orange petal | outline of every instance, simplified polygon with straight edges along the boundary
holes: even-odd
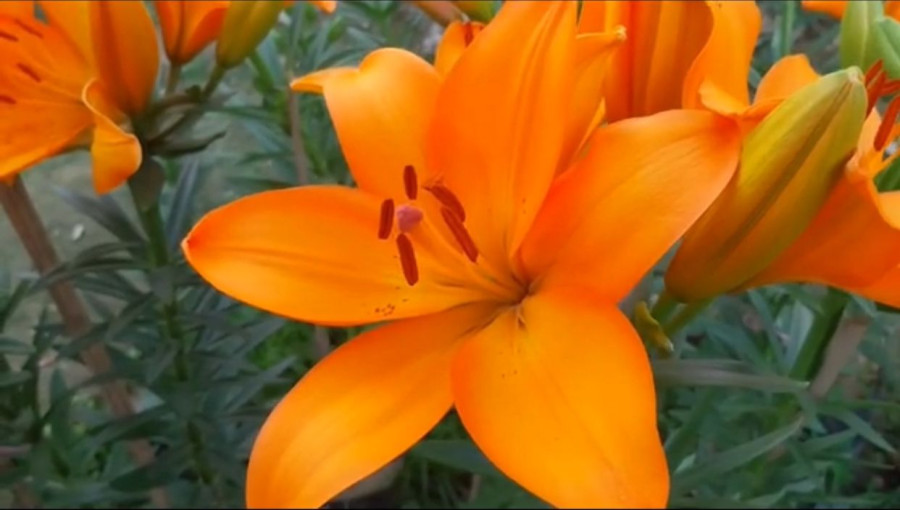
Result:
[[[900,308],[900,265],[889,271],[872,284],[862,287],[848,288],[847,290],[886,305],[896,308]]]
[[[90,111],[77,104],[55,104],[43,102],[8,98],[0,92],[0,138],[3,142],[0,146],[0,178],[14,175],[42,161],[78,144],[83,136],[91,128],[92,122]],[[16,102],[10,104],[7,99]]]
[[[412,287],[405,280],[395,242],[378,239],[381,200],[359,190],[335,186],[314,186],[261,193],[243,198],[207,214],[186,238],[183,247],[188,260],[201,276],[225,294],[256,307],[301,321],[344,325],[375,322],[436,312],[466,301],[477,299],[480,295],[455,281],[446,279],[424,251],[417,253],[420,280]]]
[[[885,15],[898,21],[900,21],[900,1],[896,0],[888,0],[884,2],[884,11]]]
[[[467,212],[466,225],[481,254],[494,265],[504,264],[515,250],[529,227],[552,180],[561,151],[566,125],[560,114],[569,110],[574,82],[575,2],[516,1],[504,3],[498,14],[456,63],[441,89],[434,120],[428,139],[428,166],[459,198]]]
[[[684,78],[683,105],[689,108],[696,108],[703,105],[716,111],[720,110],[717,106],[726,109],[720,113],[731,113],[742,110],[750,105],[747,84],[753,54],[762,23],[759,9],[753,1],[708,1],[706,3],[712,15],[712,30],[706,43]],[[708,104],[702,99],[704,86],[711,86],[733,100],[732,104],[724,104],[720,101]]]
[[[614,54],[610,74],[604,82],[608,121],[616,121],[627,117],[648,115],[682,106],[682,83],[693,63],[710,38],[713,27],[713,19],[709,7],[701,1],[645,1],[637,2],[603,1],[599,2],[583,2],[579,32],[611,30],[616,25],[626,26],[627,38],[625,47]]]
[[[618,51],[626,39],[625,28],[620,26],[608,32],[581,34],[576,38],[576,56],[575,69],[576,81],[573,96],[569,123],[563,146],[558,172],[568,168],[591,133],[603,119],[604,110],[600,112],[603,94],[601,85],[606,75],[611,57]]]
[[[325,13],[330,13],[334,12],[337,6],[337,0],[307,0],[307,2],[315,6]]]
[[[804,233],[762,273],[748,283],[745,288],[773,282],[800,281],[820,283],[850,290],[871,284],[888,271],[900,264],[900,193],[877,194],[874,185],[868,181],[854,182],[846,177],[833,190],[824,206]]]
[[[736,169],[740,151],[739,135],[734,124],[710,112],[679,110],[619,122],[599,129],[588,143],[587,154],[555,182],[521,251],[521,259],[528,275],[543,279],[543,285],[560,282],[581,283],[608,297],[612,303],[623,297],[704,211],[724,187]]]
[[[34,0],[10,0],[6,1],[0,2],[0,15],[3,15],[20,18],[25,18],[29,19],[34,17]]]
[[[801,3],[804,10],[826,14],[837,19],[841,19],[848,4],[848,0],[802,0]]]
[[[50,24],[64,33],[68,38],[78,49],[84,58],[94,67],[94,54],[92,46],[92,37],[90,28],[89,7],[90,2],[63,0],[39,0],[40,7]]]
[[[667,465],[658,434],[654,386],[647,355],[634,329],[612,303],[603,304],[602,298],[571,289],[566,293],[539,293],[526,299],[520,308],[502,313],[492,324],[463,343],[452,366],[453,401],[466,429],[487,457],[509,477],[553,506],[564,508],[663,508],[667,502],[669,485]]]
[[[754,100],[756,103],[775,99],[782,100],[820,77],[812,67],[806,55],[798,54],[784,57],[775,63],[760,81]]]
[[[374,51],[362,61],[357,72],[341,68],[317,72],[294,81],[293,90],[322,90],[344,154],[357,185],[362,189],[383,197],[403,197],[403,168],[411,164],[423,180],[427,174],[424,157],[425,136],[440,86],[440,77],[430,65],[418,57],[404,50],[387,48]]]
[[[340,492],[401,454],[429,431],[451,407],[450,366],[461,338],[468,330],[484,323],[491,308],[477,305],[457,308],[433,315],[396,322],[363,334],[343,345],[310,370],[279,404],[268,418],[255,442],[250,460],[247,483],[247,503],[250,508],[313,508],[321,506]]]
[[[97,193],[102,194],[113,190],[125,182],[141,166],[142,152],[139,140],[133,135],[124,131],[109,117],[110,105],[106,94],[101,88],[99,83],[95,79],[85,87],[83,94],[83,102],[91,111],[95,124],[91,149],[93,164],[94,189]]]
[[[105,88],[111,92],[118,108],[130,116],[136,115],[144,111],[151,97],[155,84],[159,59],[154,24],[146,7],[143,2],[90,2],[89,18],[93,40],[94,55],[100,78]]]
[[[171,62],[176,65],[181,65],[191,60],[201,51],[216,39],[221,29],[228,3],[224,0],[158,0],[153,3],[158,15],[164,46]]]
[[[477,35],[483,30],[485,24],[477,22],[470,22],[454,21],[447,27],[437,48],[435,54],[435,68],[441,76],[446,76],[455,64],[459,58],[474,40]]]

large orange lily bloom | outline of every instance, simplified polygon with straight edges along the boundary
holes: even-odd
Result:
[[[837,19],[842,19],[847,7],[849,0],[802,0],[802,5],[805,10],[826,14]],[[896,19],[900,22],[900,1],[892,0],[888,0],[884,2],[884,11],[886,16]]]
[[[149,102],[157,71],[158,59],[153,22],[141,2],[78,2],[44,1],[39,4],[49,22],[44,24],[35,17],[34,2],[4,2],[0,10],[0,117],[0,177],[9,178],[37,163],[71,148],[89,146],[93,160],[94,188],[101,194],[121,185],[138,167],[142,158],[138,140],[126,130],[130,117],[141,113]]]
[[[253,306],[298,320],[333,326],[389,322],[342,345],[311,370],[276,407],[261,430],[250,458],[246,498],[250,507],[317,507],[407,450],[454,407],[475,442],[501,471],[545,501],[560,507],[663,507],[668,497],[668,469],[656,426],[655,394],[649,363],[640,339],[616,305],[721,191],[737,164],[739,137],[733,123],[705,111],[673,111],[598,128],[583,144],[577,143],[592,126],[593,115],[575,115],[577,104],[600,104],[594,74],[621,34],[577,35],[575,2],[506,2],[494,20],[470,41],[464,25],[450,40],[472,42],[466,51],[443,51],[445,76],[413,54],[397,49],[375,50],[356,68],[327,70],[299,79],[295,88],[322,92],[358,188],[314,186],[267,192],[244,198],[206,214],[182,243],[186,257],[199,274],[222,292]]]
[[[229,4],[229,0],[156,0],[154,4],[158,15],[165,49],[170,61],[175,65],[182,65],[188,62],[219,37]],[[336,0],[307,0],[312,4],[326,12],[333,12],[336,7]]]
[[[900,85],[885,81],[877,65],[868,75],[871,112],[863,125],[856,152],[845,167],[843,177],[810,225],[772,264],[746,284],[744,288],[785,281],[802,281],[831,285],[895,307],[900,307],[900,200],[900,191],[878,192],[873,179],[900,155],[886,156],[885,149],[900,133],[894,124],[900,107],[900,97],[890,103],[883,120],[873,106],[881,92],[896,92]],[[800,88],[817,75],[802,58],[792,82],[785,80],[785,86]]]

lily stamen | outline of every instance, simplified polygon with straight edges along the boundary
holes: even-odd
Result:
[[[411,241],[406,235],[401,233],[397,237],[396,242],[405,279],[410,286],[415,285],[419,279],[418,270],[415,254]]]
[[[898,114],[900,114],[900,95],[891,100],[888,106],[884,116],[877,132],[874,143],[874,147],[879,151],[883,150],[887,143],[893,130]]]
[[[864,81],[867,85],[875,78],[875,76],[883,71],[883,60],[877,60],[866,72],[865,76]]]
[[[462,250],[470,261],[476,262],[478,255],[478,250],[462,222],[455,212],[446,207],[442,207],[441,212],[443,219]]]
[[[394,212],[394,200],[388,199],[383,201],[381,207],[380,220],[378,232],[378,238],[383,240],[388,238],[390,236],[393,224]]]
[[[36,82],[40,83],[42,80],[40,76],[32,69],[24,63],[18,63],[17,66],[21,71],[27,75]]]
[[[418,184],[417,175],[415,169],[412,165],[406,165],[404,168],[404,172],[403,177],[405,193],[410,200],[414,200],[417,198]]]
[[[462,204],[453,192],[441,184],[430,185],[424,188],[431,193],[444,207],[457,216],[460,222],[464,222],[466,218],[465,210]]]

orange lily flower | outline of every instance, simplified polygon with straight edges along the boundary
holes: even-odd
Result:
[[[170,61],[174,65],[183,65],[191,60],[217,38],[220,32],[228,4],[228,0],[158,0],[154,2],[158,16],[165,49]]]
[[[801,4],[804,9],[810,11],[825,14],[837,19],[842,19],[846,10],[849,0],[802,0]],[[900,1],[892,0],[888,0],[884,2],[884,9],[885,15],[894,19],[900,21]]]
[[[9,178],[43,160],[72,148],[90,146],[93,162],[94,187],[99,194],[110,191],[126,180],[140,166],[141,150],[138,140],[124,129],[129,117],[140,114],[148,104],[155,80],[158,62],[154,27],[146,9],[141,2],[78,2],[44,1],[39,4],[50,23],[44,23],[35,18],[33,2],[5,3],[0,15],[0,85],[0,135],[5,142],[0,149],[0,177]]]
[[[886,82],[878,64],[867,75],[868,81],[870,114],[863,125],[855,154],[845,167],[843,177],[810,225],[775,261],[742,288],[747,288],[776,282],[799,281],[830,285],[896,307],[900,307],[900,287],[897,283],[900,276],[900,191],[878,192],[873,179],[900,155],[886,156],[885,149],[900,133],[895,123],[900,107],[900,97],[895,97],[889,105],[882,120],[874,106],[880,95],[894,93],[900,88],[898,82]],[[798,78],[792,86],[801,87],[815,72],[810,68],[802,74],[808,78]]]
[[[156,0],[154,4],[158,15],[165,48],[170,61],[174,65],[183,65],[192,59],[220,36],[230,0]],[[336,0],[309,0],[307,1],[327,13],[333,12],[337,4]],[[287,0],[284,4],[292,4],[294,0]]]
[[[624,48],[613,56],[612,72],[607,75],[604,85],[609,120],[613,121],[683,107],[692,108],[703,107],[698,96],[705,94],[727,95],[745,104],[749,103],[746,79],[761,24],[759,9],[753,1],[624,1],[583,2],[579,31],[586,32],[606,31],[618,25],[624,26],[628,37]]]
[[[668,472],[656,425],[655,392],[647,356],[638,336],[615,305],[724,188],[737,162],[739,138],[733,123],[705,111],[673,111],[598,128],[584,144],[569,143],[590,129],[571,107],[590,100],[572,96],[597,94],[596,88],[578,86],[597,70],[584,55],[591,52],[602,61],[621,39],[618,35],[577,36],[575,2],[505,2],[495,19],[471,40],[466,51],[446,51],[445,76],[413,54],[397,49],[377,49],[356,68],[331,69],[298,79],[294,89],[322,92],[358,188],[311,186],[251,195],[207,214],[182,243],[187,258],[200,275],[225,294],[259,308],[297,320],[330,325],[368,324],[391,321],[340,346],[310,371],[276,407],[261,430],[250,458],[246,498],[250,507],[316,507],[405,452],[454,407],[473,439],[499,469],[543,500],[560,507],[663,507],[668,497]],[[560,173],[560,161],[572,162]]]

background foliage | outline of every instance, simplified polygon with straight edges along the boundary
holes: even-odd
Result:
[[[242,507],[245,464],[255,433],[271,407],[329,347],[351,338],[355,331],[318,329],[264,314],[227,299],[204,284],[185,263],[177,244],[200,214],[235,197],[262,190],[318,182],[349,183],[349,176],[321,97],[285,95],[288,79],[319,68],[354,63],[377,46],[402,46],[430,58],[441,31],[411,4],[385,1],[343,2],[334,15],[326,16],[298,1],[248,62],[228,76],[193,137],[212,142],[203,152],[160,160],[166,176],[159,216],[132,213],[126,189],[100,199],[88,190],[88,165],[83,154],[54,159],[24,176],[66,261],[45,278],[36,278],[16,248],[10,226],[0,223],[4,243],[0,289],[0,498],[4,504],[99,508],[151,506],[151,490],[176,507]],[[897,314],[839,292],[813,286],[783,285],[719,299],[673,338],[675,354],[655,356],[661,429],[673,476],[672,507],[899,507],[900,459],[894,445],[900,442],[900,347]],[[452,412],[426,439],[398,461],[330,505],[336,507],[540,507],[544,506],[496,471],[475,448]],[[763,2],[764,32],[757,45],[751,88],[777,57],[803,50],[821,72],[837,67],[837,24],[826,18],[801,12],[795,2]],[[138,413],[126,418],[112,418],[96,400],[98,377],[86,377],[75,356],[79,350],[102,341],[114,356],[114,372],[103,377],[124,377],[133,389]],[[94,327],[80,338],[66,338],[44,291],[56,279],[72,279],[90,305]],[[156,448],[155,461],[136,467],[128,455],[129,440],[147,438]],[[209,51],[184,69],[183,80],[202,84],[210,67]],[[636,291],[635,299],[659,293],[662,273],[652,273]],[[623,305],[630,314],[634,299]]]

